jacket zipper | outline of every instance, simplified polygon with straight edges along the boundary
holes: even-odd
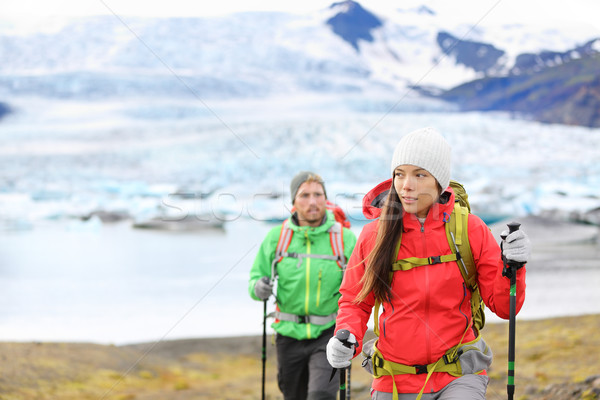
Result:
[[[322,267],[319,271],[318,280],[317,294],[316,301],[316,307],[319,307],[320,301],[321,288],[322,278]]]
[[[306,261],[306,286],[305,309],[305,315],[309,315],[309,309],[310,287],[310,270],[311,258],[307,256]],[[308,229],[305,232],[305,237],[307,249],[307,254],[311,254],[311,250],[310,241],[308,235]],[[310,325],[308,322],[306,325],[307,334],[307,338],[311,340],[311,333]]]
[[[431,362],[431,351],[430,324],[430,293],[429,270],[429,265],[425,265],[425,286],[426,290],[425,299],[425,321],[426,325],[425,337],[426,341],[427,357],[428,363]],[[427,245],[425,233],[425,228],[424,223],[421,226],[421,232],[422,240],[423,244],[424,254],[427,254]]]

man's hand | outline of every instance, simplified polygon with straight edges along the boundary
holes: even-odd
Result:
[[[255,295],[262,300],[266,300],[270,297],[273,292],[273,284],[268,277],[265,276],[258,280],[255,285],[254,290]]]

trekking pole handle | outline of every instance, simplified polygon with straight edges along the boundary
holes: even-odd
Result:
[[[518,222],[512,221],[514,222],[512,222],[508,224],[507,225],[509,229],[509,233],[512,233],[520,229],[521,224]]]
[[[337,331],[335,337],[342,342],[343,345],[348,348],[352,348],[353,344],[354,343],[349,342],[348,339],[350,335],[349,331],[345,329],[340,329],[342,330]]]
[[[507,225],[509,229],[509,234],[519,230],[521,224],[517,222],[515,222],[514,221],[507,224]],[[507,235],[501,235],[501,237],[504,241],[506,239]]]

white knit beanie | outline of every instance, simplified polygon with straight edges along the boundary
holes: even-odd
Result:
[[[392,177],[396,168],[401,165],[407,164],[423,168],[433,175],[444,191],[448,187],[450,180],[451,158],[451,147],[436,129],[429,127],[413,131],[402,137],[396,147],[392,158],[391,167]]]

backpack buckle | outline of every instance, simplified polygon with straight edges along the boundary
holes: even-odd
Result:
[[[427,365],[416,365],[412,366],[414,367],[416,371],[415,374],[426,374],[428,373],[427,369]]]
[[[303,324],[308,323],[308,316],[304,315],[300,315],[302,316],[297,316],[298,318],[298,323],[299,323]]]
[[[441,256],[431,256],[433,257],[429,257],[429,264],[432,265],[439,264],[443,261],[441,261]]]
[[[446,365],[455,363],[457,362],[459,358],[459,354],[455,352],[454,357],[450,358],[448,354],[446,354],[443,356],[443,360]]]

